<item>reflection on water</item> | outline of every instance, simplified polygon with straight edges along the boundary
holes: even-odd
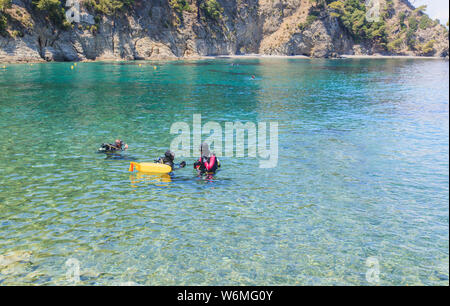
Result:
[[[235,75],[247,75],[248,77],[248,73],[246,72],[242,72],[228,71],[224,71],[215,69],[211,69],[208,71],[212,72],[216,72],[219,73]]]
[[[105,159],[110,160],[118,160],[133,161],[137,161],[137,159],[133,157],[126,154],[118,153],[99,153],[97,154],[101,154],[105,155]]]
[[[71,71],[69,63],[10,65],[0,72],[0,217],[0,284],[71,284],[66,275],[71,263],[80,262],[80,284],[103,284],[134,283],[150,285],[305,285],[366,284],[367,259],[375,257],[380,263],[380,285],[448,284],[448,202],[449,198],[448,119],[448,62],[423,60],[381,60],[223,59],[223,60],[122,63],[80,63]],[[258,159],[221,157],[221,170],[211,179],[200,178],[191,166],[196,157],[186,158],[188,166],[169,175],[129,174],[129,160],[152,161],[168,149],[174,136],[169,133],[171,124],[180,120],[192,125],[193,114],[201,114],[203,123],[279,121],[279,163],[275,169],[258,169]],[[129,143],[128,152],[110,156],[94,153],[100,144],[119,138]]]
[[[130,176],[130,180],[132,187],[133,187],[137,188],[139,184],[146,183],[157,183],[161,182],[164,183],[168,183],[172,182],[171,176],[168,174],[157,174],[145,173],[141,173],[137,173]]]
[[[177,61],[172,63],[172,65],[177,66],[207,66],[216,64],[213,62],[215,61],[192,61],[186,60],[188,61]]]

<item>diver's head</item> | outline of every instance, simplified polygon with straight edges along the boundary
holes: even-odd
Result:
[[[128,149],[128,145],[123,142],[122,140],[118,139],[116,139],[115,142],[116,147],[120,148],[121,149],[123,148],[124,150]]]
[[[173,161],[175,157],[175,155],[172,151],[168,150],[165,152],[165,157],[169,158],[172,162]]]
[[[202,143],[200,147],[200,151],[202,156],[209,156],[210,154],[209,145],[205,142],[203,143]]]

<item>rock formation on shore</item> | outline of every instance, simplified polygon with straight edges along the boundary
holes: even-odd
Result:
[[[424,7],[415,8],[406,0],[192,0],[6,0],[0,0],[0,62],[53,61],[112,60],[186,58],[213,55],[261,54],[268,55],[304,55],[314,57],[338,57],[342,55],[410,55],[448,57],[448,30],[437,21],[430,19],[424,12]]]

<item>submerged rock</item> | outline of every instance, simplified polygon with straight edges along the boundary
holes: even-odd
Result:
[[[0,268],[7,266],[14,263],[21,262],[31,262],[31,260],[32,252],[28,251],[15,251],[5,255],[0,255]]]
[[[32,252],[26,251],[15,251],[4,255],[0,255],[0,273],[5,274],[14,274],[17,270],[21,270],[21,269],[24,264],[28,264],[32,262],[31,261]]]

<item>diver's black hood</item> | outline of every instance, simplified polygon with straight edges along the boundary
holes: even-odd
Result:
[[[166,157],[173,161],[175,157],[175,154],[171,151],[169,150],[165,152],[165,157]]]

